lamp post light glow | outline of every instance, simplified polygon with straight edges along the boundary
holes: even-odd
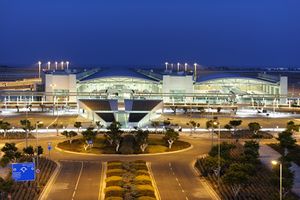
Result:
[[[196,81],[197,77],[197,63],[194,63],[194,78]]]
[[[56,60],[55,64],[55,68],[57,71],[58,67],[58,62]]]
[[[179,72],[180,68],[180,63],[178,61],[177,66],[177,72]]]
[[[165,69],[167,72],[168,68],[168,62],[165,62],[165,65],[166,69]]]
[[[38,62],[38,67],[39,79],[41,78],[41,61]]]
[[[67,61],[66,63],[67,71],[69,68],[69,61]]]
[[[61,65],[61,69],[64,70],[64,62],[62,60]]]
[[[185,72],[187,72],[187,68],[188,64],[186,62],[184,66],[185,66]]]
[[[279,171],[280,175],[280,183],[279,190],[280,200],[282,200],[282,163],[274,160],[271,161],[272,165],[274,165],[275,166],[279,164],[280,172]]]
[[[173,72],[173,63],[171,63],[171,69]]]
[[[48,70],[50,70],[51,62],[50,61],[46,64],[48,64]]]

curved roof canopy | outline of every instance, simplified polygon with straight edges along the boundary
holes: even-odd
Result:
[[[82,81],[87,81],[97,79],[115,77],[123,77],[134,78],[158,82],[154,78],[147,76],[141,73],[140,73],[134,69],[122,68],[115,68],[113,69],[106,69],[100,70],[81,80]]]
[[[209,74],[203,75],[198,77],[196,82],[199,83],[209,81],[224,79],[247,79],[261,81],[261,82],[276,83],[279,81],[277,80],[268,80],[253,76],[247,75],[238,74],[220,73],[215,73],[213,74]]]

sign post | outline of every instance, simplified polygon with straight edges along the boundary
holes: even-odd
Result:
[[[35,163],[33,162],[29,162],[25,163],[12,163],[11,168],[12,166],[12,178],[16,181],[34,181],[35,179]]]
[[[48,152],[49,160],[50,158],[50,152],[52,149],[51,142],[48,142],[48,148],[47,146]]]

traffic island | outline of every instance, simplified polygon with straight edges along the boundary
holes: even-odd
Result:
[[[102,197],[101,199],[108,200],[120,200],[124,199],[141,200],[158,200],[160,199],[158,191],[153,177],[150,169],[150,164],[141,160],[131,162],[117,161],[111,161],[106,163],[103,182]]]
[[[94,139],[93,144],[86,148],[87,142],[83,138],[75,139],[70,142],[69,140],[63,141],[65,142],[58,143],[57,147],[62,150],[70,152],[80,153],[95,154],[124,154],[126,155],[131,154],[135,155],[140,154],[144,155],[149,154],[154,154],[163,153],[174,152],[187,149],[191,147],[191,144],[187,142],[179,140],[174,141],[170,149],[167,142],[162,138],[164,136],[156,135],[154,136],[150,136],[148,140],[147,146],[145,148],[143,152],[139,145],[135,144],[134,140],[131,142],[123,140],[120,144],[120,147],[117,149],[115,145],[111,144],[107,141],[105,137],[101,136]]]

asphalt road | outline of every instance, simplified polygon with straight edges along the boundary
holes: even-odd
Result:
[[[62,167],[60,172],[51,188],[50,192],[47,197],[47,199],[52,200],[64,200],[68,199],[73,200],[77,199],[80,200],[82,199],[97,200],[99,195],[100,182],[101,168],[101,164],[99,161],[93,162],[95,161],[60,161]]]
[[[193,146],[192,149],[182,152],[162,155],[124,156],[117,156],[99,155],[95,156],[91,155],[83,155],[58,151],[55,149],[51,150],[51,159],[61,162],[61,169],[49,192],[47,199],[52,200],[73,200],[77,199],[84,200],[89,200],[98,199],[99,195],[101,170],[101,163],[110,160],[134,160],[141,159],[151,163],[152,171],[162,200],[204,200],[213,199],[211,192],[207,186],[203,184],[192,168],[193,161],[200,155],[207,153],[210,148],[211,141],[208,139],[201,138],[181,137],[186,141],[190,142]],[[45,149],[47,149],[47,143],[51,141],[53,147],[59,142],[65,140],[64,138],[41,138],[39,142],[43,147]],[[24,143],[21,143],[19,147],[23,148]],[[35,141],[30,141],[29,143],[35,144]]]

